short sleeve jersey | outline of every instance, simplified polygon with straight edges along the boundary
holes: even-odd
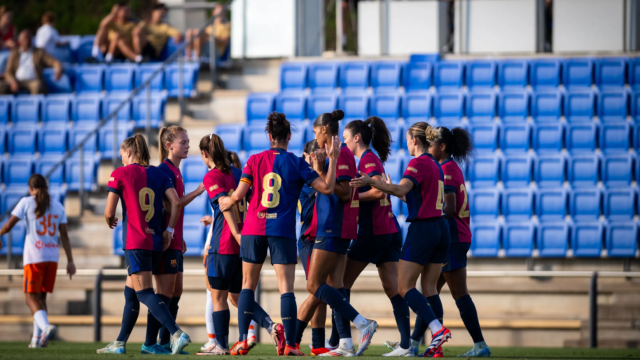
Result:
[[[180,169],[175,166],[169,159],[165,159],[157,168],[161,170],[167,175],[174,185],[174,186],[179,198],[182,198],[185,194],[185,188],[184,181]],[[173,240],[168,249],[182,250],[183,240],[184,209],[181,208],[179,217],[174,228]],[[167,214],[163,208],[164,217],[162,229],[163,231],[165,230],[170,218],[170,214]]]
[[[138,164],[132,164],[113,170],[108,183],[108,191],[116,194],[121,198],[123,217],[122,221],[123,231],[123,250],[132,250],[136,249],[158,251],[163,251],[162,227],[163,209],[163,197],[166,191],[175,187],[165,172],[153,166],[145,167]]]
[[[406,220],[410,222],[415,220],[433,218],[442,216],[444,192],[444,176],[441,167],[430,154],[423,154],[410,161],[407,168],[404,173],[403,178],[410,180],[414,186],[410,192],[406,194],[407,205],[409,214]]]
[[[310,185],[319,176],[305,161],[283,149],[275,148],[251,156],[244,167],[241,181],[253,187],[242,235],[275,236],[296,239],[296,230],[295,226],[296,216],[296,207],[303,184]]]
[[[24,265],[43,262],[57,262],[59,258],[59,248],[58,241],[60,224],[67,224],[67,218],[63,205],[57,201],[52,199],[49,207],[45,212],[43,216],[37,217],[35,213],[36,204],[34,195],[22,198],[12,212],[12,215],[25,222],[26,228],[26,235],[23,256],[23,261]]]
[[[397,222],[393,213],[388,193],[384,198],[376,201],[361,201],[360,203],[358,236],[367,236],[391,234],[398,232]],[[358,171],[366,174],[371,177],[378,176],[384,177],[385,172],[382,164],[379,158],[370,150],[366,150],[362,156],[358,167]],[[358,189],[360,193],[364,193],[372,189],[369,185]]]
[[[108,34],[108,38],[111,42],[118,34],[125,42],[130,43],[132,40],[132,30],[136,27],[136,23],[129,21],[122,23],[118,23],[117,21],[113,21],[109,27]]]
[[[350,201],[345,202],[335,194],[329,195],[317,193],[314,217],[317,222],[316,234],[311,233],[311,236],[318,237],[333,237],[347,239],[357,239],[357,232],[359,209],[359,192],[354,187],[351,191]],[[337,161],[336,178],[336,183],[343,181],[349,181],[357,176],[357,169],[354,155],[345,144],[343,144]],[[328,167],[329,161],[328,159],[324,167]]]
[[[454,216],[449,219],[450,224],[455,230],[451,232],[451,242],[459,242],[470,243],[472,236],[470,230],[470,215],[467,192],[462,172],[457,163],[452,159],[447,159],[441,164],[441,168],[444,174],[444,190],[446,194],[451,192],[456,194],[456,211]]]
[[[207,253],[212,254],[236,255],[240,253],[240,247],[230,230],[229,226],[222,211],[220,211],[218,201],[220,197],[232,195],[239,183],[241,176],[241,171],[231,166],[231,172],[225,173],[215,168],[209,171],[205,176],[203,183],[208,194],[211,206],[213,211],[212,236]],[[245,210],[245,200],[243,199],[232,208],[237,222],[238,229],[241,231],[243,227]]]
[[[301,191],[298,202],[298,211],[300,215],[301,225],[301,237],[305,237],[311,240],[311,233],[315,233],[317,228],[317,223],[314,217],[314,211],[317,191],[308,185],[305,184]]]
[[[156,51],[156,55],[160,55],[167,42],[169,37],[175,37],[181,33],[177,29],[172,27],[165,23],[155,24],[149,23],[145,23],[144,26],[148,42],[151,44]]]

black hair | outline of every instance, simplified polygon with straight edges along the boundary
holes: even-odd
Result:
[[[384,164],[388,158],[391,152],[390,147],[393,141],[384,121],[377,117],[373,116],[368,118],[364,121],[360,120],[354,120],[347,125],[345,129],[349,131],[353,137],[359,133],[365,146],[370,146],[370,143],[378,154],[382,163]]]
[[[438,127],[427,130],[426,136],[428,141],[446,145],[445,146],[445,152],[451,156],[457,163],[464,163],[468,161],[474,150],[472,139],[469,133],[464,128],[457,127],[450,131],[447,127]]]
[[[166,5],[162,3],[159,3],[153,6],[153,10],[157,10],[161,9],[166,11],[168,10]]]
[[[303,148],[304,153],[309,154],[313,153],[315,151],[320,149],[320,147],[319,147],[316,139],[313,139],[305,144],[304,149]]]
[[[36,206],[35,213],[37,217],[42,217],[50,205],[51,200],[50,195],[48,191],[48,185],[46,179],[40,174],[34,174],[30,176],[28,182],[28,186],[37,191],[35,195],[35,200]]]
[[[337,109],[329,113],[324,113],[318,116],[313,123],[313,127],[327,126],[331,135],[338,135],[339,129],[339,121],[344,118],[344,111]]]
[[[227,154],[226,154],[229,161],[234,167],[238,169],[242,169],[241,164],[239,157],[236,152],[235,152],[227,150]]]
[[[119,1],[118,4],[119,7],[123,7],[127,6],[128,8],[129,4],[129,1],[127,0],[121,0],[123,1]]]
[[[205,135],[201,140],[199,144],[200,150],[206,152],[213,162],[216,168],[221,171],[227,174],[231,171],[230,167],[231,163],[228,156],[228,152],[225,148],[223,141],[219,136],[215,134]]]
[[[286,119],[286,115],[282,113],[273,112],[268,115],[267,119],[268,121],[264,131],[270,134],[274,142],[282,143],[286,142],[288,137],[291,132],[291,126],[290,122]]]

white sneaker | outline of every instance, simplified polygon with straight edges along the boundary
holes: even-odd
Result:
[[[40,348],[40,340],[39,338],[37,339],[32,339],[28,347],[31,348]]]
[[[40,343],[40,347],[47,347],[48,345],[49,340],[54,337],[57,330],[56,326],[52,325],[49,325],[44,331],[41,337]]]
[[[352,357],[356,356],[355,349],[352,347],[349,349],[341,347],[338,347],[326,353],[319,355],[320,356],[341,356]]]
[[[217,345],[217,343],[215,339],[209,339],[209,341],[202,346],[200,350],[203,351],[208,351],[213,347]]]
[[[114,341],[110,343],[105,347],[97,350],[98,355],[99,354],[125,354],[126,352],[126,346],[125,348],[126,343],[122,341]]]
[[[389,357],[413,357],[415,356],[414,351],[412,347],[407,348],[409,349],[404,349],[399,346],[397,346],[394,350],[388,353],[382,354],[382,356]]]

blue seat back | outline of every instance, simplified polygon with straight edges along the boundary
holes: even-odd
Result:
[[[218,135],[223,141],[226,149],[232,151],[238,152],[242,150],[243,125],[239,124],[220,124],[214,129],[214,133]]]
[[[462,87],[464,75],[464,62],[460,61],[442,61],[434,64],[434,86],[440,91],[456,91]]]
[[[484,222],[488,220],[494,220],[498,218],[500,209],[500,192],[495,189],[469,189],[467,193],[470,214],[473,220],[479,222]]]
[[[263,124],[270,112],[274,112],[274,102],[275,94],[271,93],[252,93],[247,96],[246,103],[246,118],[248,123],[251,123],[253,121],[259,121]]]
[[[308,85],[311,89],[312,93],[316,94],[323,93],[333,93],[338,86],[338,82],[339,64],[330,62],[315,62],[310,64],[308,71]]]
[[[300,122],[304,120],[306,115],[307,97],[305,93],[298,93],[291,92],[287,93],[282,93],[275,98],[275,111],[286,114],[286,118],[291,121],[298,121]]]
[[[500,249],[500,245],[502,234],[502,227],[497,223],[478,222],[471,224],[471,231],[473,240],[470,248],[474,257],[497,257]]]
[[[500,147],[503,152],[512,154],[519,153],[527,153],[530,147],[531,129],[528,124],[518,125],[520,124],[506,124],[501,127],[500,138]]]
[[[35,162],[35,172],[44,176],[64,157],[60,156],[48,156],[43,158],[39,159]],[[64,180],[64,169],[66,167],[62,164],[49,176],[48,182],[50,187],[62,187]]]
[[[529,60],[506,60],[498,62],[498,84],[503,90],[508,89],[523,89],[527,86],[529,78]]]
[[[466,64],[466,68],[465,83],[469,89],[492,89],[496,83],[496,79],[497,65],[495,61],[489,60],[476,60],[478,61],[473,61]]]
[[[461,93],[436,93],[434,96],[433,105],[434,109],[433,110],[434,116],[438,122],[445,124],[456,123],[460,122],[462,120],[464,108],[464,100],[465,96]]]
[[[431,63],[421,62],[423,63],[412,63],[405,64],[402,74],[402,84],[406,92],[424,92],[429,90],[432,84],[432,77],[433,67]]]
[[[537,192],[535,205],[536,213],[540,222],[564,222],[566,214],[568,195],[564,189],[560,188],[556,188],[554,189],[541,189]]]
[[[400,180],[404,172],[404,169],[408,166],[408,162],[404,162],[403,159],[397,156],[390,156],[385,163],[384,166],[385,171],[391,178],[395,183],[395,180]]]
[[[0,125],[6,125],[11,119],[12,105],[14,101],[14,97],[9,95],[0,95]]]
[[[529,221],[533,213],[533,191],[530,189],[506,189],[502,194],[501,211],[507,222],[518,221]]]
[[[594,77],[594,59],[590,58],[576,58],[572,59],[565,59],[562,64],[563,65],[562,70],[563,85],[567,88],[589,88],[592,86]]]
[[[597,185],[599,169],[600,157],[597,155],[582,154],[582,155],[568,157],[567,162],[568,163],[567,174],[568,180],[573,188],[587,188],[594,187]]]
[[[559,59],[539,59],[530,62],[530,83],[533,88],[537,90],[544,89],[557,89],[560,82],[560,74],[561,64]]]
[[[620,122],[626,121],[629,98],[627,90],[610,90],[600,92],[597,103],[597,111],[600,121],[605,123]]]
[[[522,91],[514,91],[510,92],[501,92],[498,96],[498,115],[504,123],[515,122],[524,122],[529,115],[530,103],[530,96],[528,92]]]
[[[530,257],[533,251],[535,231],[535,226],[531,223],[508,223],[504,225],[503,236],[503,245],[506,257]]]
[[[40,111],[42,102],[45,97],[37,95],[35,96],[17,96],[14,101],[11,108],[11,117],[12,121],[15,126],[35,126],[38,122],[40,118]]]
[[[92,132],[94,128],[76,127],[68,130],[68,149],[70,150],[81,143],[84,138],[91,132]],[[97,152],[97,134],[92,134],[84,144],[83,148],[85,153],[93,153]]]
[[[202,161],[202,160],[196,157],[189,157],[181,162],[181,170],[185,183],[201,183],[208,170]]]
[[[114,138],[113,121],[111,120],[103,127],[99,131],[99,136],[98,140],[99,150],[101,153],[101,158],[104,160],[113,158],[113,150],[114,146],[113,144]],[[132,135],[132,129],[130,126],[120,123],[118,127],[117,134],[117,144],[121,144],[126,138]],[[121,158],[119,151],[116,152],[116,157]],[[116,150],[120,150],[119,149],[119,145],[116,145]]]
[[[200,63],[185,63],[182,70],[183,76],[183,84],[182,88],[184,97],[192,97],[193,93],[197,90],[197,82]],[[178,97],[180,92],[180,69],[179,64],[174,63],[165,68],[164,87],[167,90],[169,97]]]
[[[64,154],[66,152],[67,140],[67,129],[64,127],[49,127],[40,129],[38,137],[38,151],[43,155],[55,154],[58,155]]]
[[[569,203],[569,212],[573,221],[582,222],[593,222],[597,221],[600,215],[601,203],[601,190],[595,188],[590,189],[575,189],[570,192]]]
[[[300,92],[305,90],[307,86],[307,76],[308,64],[301,62],[291,62],[287,63],[283,63],[281,66],[280,84],[280,88],[282,92],[290,92],[288,91]]]
[[[134,73],[136,70],[136,66],[128,64],[120,64],[116,65],[112,65],[106,68],[105,73],[105,91],[112,93],[129,93],[133,88]]]
[[[407,134],[404,132],[404,128],[396,123],[387,123],[386,125],[391,137],[392,141],[390,147],[393,152],[396,152],[403,147],[404,142],[403,139],[404,138],[403,134]]]
[[[566,129],[565,134],[565,145],[567,150],[572,153],[593,153],[596,147],[597,124],[593,123],[585,123],[583,124],[569,124]]]
[[[640,58],[631,58],[628,63],[628,84],[633,90],[637,90],[640,86]]]
[[[468,174],[467,178],[474,188],[488,188],[495,187],[498,180],[500,157],[490,154],[492,155],[479,155],[471,160],[467,169]]]
[[[630,94],[630,115],[632,116],[633,120],[636,124],[640,122],[640,92],[638,88],[637,90],[636,90]],[[1,112],[0,115],[1,117]]]
[[[102,118],[105,118],[115,111],[120,104],[126,99],[126,96],[116,94],[107,96],[102,99],[102,112],[101,114]],[[116,117],[118,121],[127,122],[131,120],[131,101],[128,101],[123,105],[117,113]]]
[[[369,86],[369,82],[371,63],[363,61],[359,61],[357,62],[345,62],[340,64],[339,77],[339,84],[342,89],[343,93],[358,93],[366,91]]]
[[[255,150],[262,151],[270,149],[270,143],[267,135],[264,131],[264,127],[258,126],[252,126],[248,127],[245,127],[244,131],[243,140],[243,147],[245,151],[250,151]]]
[[[371,97],[369,104],[369,116],[376,116],[388,122],[393,122],[397,120],[400,116],[400,96],[396,94],[378,94]],[[396,141],[398,139],[393,139]]]
[[[493,122],[488,124],[476,124],[471,126],[469,131],[471,136],[473,140],[474,146],[478,153],[492,153],[496,150],[498,141],[498,127]]]
[[[64,73],[61,75],[60,79],[56,80],[55,77],[55,71],[51,68],[45,68],[42,73],[43,79],[44,79],[48,94],[72,93],[73,91],[71,80],[68,74]]]
[[[409,93],[402,96],[402,117],[405,121],[406,124],[412,124],[418,122],[427,122],[431,118],[432,110],[432,96],[428,93]]]
[[[313,122],[317,117],[323,113],[330,113],[334,110],[338,108],[338,99],[337,95],[330,93],[326,94],[320,94],[312,95],[307,98],[307,103],[306,112],[307,110],[306,118]]]
[[[29,178],[33,173],[33,160],[26,158],[22,158],[18,159],[7,159],[3,161],[4,184],[8,187],[22,186],[26,189],[28,182]]]
[[[75,68],[76,78],[75,89],[77,93],[100,93],[103,89],[103,84],[105,69],[105,65],[83,65]]]
[[[161,68],[161,64],[143,64],[136,67],[134,75],[134,81],[135,87],[139,86],[145,81],[149,79],[155,72]],[[150,90],[154,92],[159,92],[163,90],[164,84],[164,80],[165,72],[161,70],[153,79],[150,84],[151,88]]]
[[[18,256],[23,255],[24,251],[24,247],[26,235],[26,227],[23,221],[19,221],[11,230],[10,234],[11,234],[12,247],[11,253]],[[3,247],[0,251],[0,255],[6,255],[8,251],[7,247],[8,241],[8,235],[4,235],[1,239],[3,243]],[[19,198],[14,198],[21,195],[17,194],[6,194],[9,199],[15,203],[21,199]],[[6,209],[10,209],[7,206]],[[4,226],[4,222],[2,225]]]
[[[603,191],[603,212],[608,221],[633,221],[636,205],[636,191],[632,188],[615,188],[613,189],[607,189]]]
[[[96,96],[77,96],[72,103],[72,119],[74,123],[82,125],[91,125],[97,123],[101,117],[101,109],[102,97]]]
[[[605,238],[605,242],[608,256],[613,257],[624,257],[633,258],[636,256],[638,237],[638,225],[634,222],[626,222],[624,223],[611,223],[607,225]]]
[[[481,92],[473,93],[467,93],[465,105],[465,112],[466,116],[471,123],[481,123],[492,122],[496,115],[497,105],[497,98],[494,92]]]
[[[633,158],[628,154],[622,155],[613,155],[603,156],[602,163],[600,170],[601,171],[600,176],[603,183],[606,187],[629,187],[632,179]]]
[[[595,112],[595,93],[591,91],[570,91],[565,94],[564,105],[563,109],[566,120],[571,123],[575,123],[592,122]]]
[[[164,121],[165,101],[164,97],[158,94],[152,94],[150,101],[150,118],[152,122]],[[146,96],[135,96],[132,101],[132,116],[133,120],[140,124],[146,122],[147,112],[147,100]]]
[[[531,157],[525,154],[523,155],[507,155],[502,158],[501,171],[501,180],[506,188],[523,188],[528,187],[531,179],[532,165]]]
[[[426,53],[424,54],[411,54],[410,57],[409,61],[412,63],[416,63],[429,62],[431,63],[440,61],[440,54],[438,53]]]
[[[77,49],[75,51],[75,56],[78,63],[84,63],[87,58],[92,57],[92,48],[94,43],[95,37],[94,35],[83,35],[81,39]]]
[[[12,155],[28,155],[30,158],[36,151],[36,136],[37,130],[34,128],[12,128],[7,130],[7,134],[8,152]]]
[[[538,224],[536,231],[536,244],[539,251],[539,256],[544,257],[565,257],[568,249],[569,235],[569,226],[565,223],[550,223],[545,224]]]
[[[595,83],[601,88],[621,88],[625,86],[628,58],[601,58],[596,61],[595,66]]]
[[[42,104],[42,119],[45,125],[54,123],[63,124],[69,122],[70,118],[70,112],[72,101],[72,97],[60,96],[48,96]]]
[[[96,184],[97,170],[96,162],[93,158],[88,159],[85,157],[83,164],[83,184],[80,183],[80,162],[79,158],[71,158],[66,161],[64,173],[65,175],[65,182],[69,190],[74,191],[78,191],[81,187],[86,191],[91,191]]]
[[[561,154],[549,155],[537,156],[534,161],[534,179],[538,188],[555,188],[562,187],[565,177],[565,168],[566,160],[565,156]]]
[[[360,119],[365,120],[368,116],[368,110],[369,96],[365,94],[344,94],[339,96],[338,103],[338,108],[343,110],[345,114],[344,123],[347,123],[353,120]]]
[[[376,94],[389,93],[396,93],[400,85],[401,71],[404,64],[397,62],[374,62],[371,66],[371,86]]]
[[[540,91],[533,94],[531,98],[531,107],[532,117],[536,123],[541,123],[545,122],[548,123],[557,123],[559,120],[561,115],[562,99],[562,93],[554,90],[548,90],[544,91]]]
[[[602,223],[596,222],[591,223],[577,223],[572,226],[571,233],[571,246],[575,257],[601,257],[604,229]]]
[[[559,153],[563,149],[564,124],[559,123],[557,124],[534,124],[532,127],[532,147],[538,154]]]
[[[620,123],[618,124],[604,124],[600,127],[599,136],[599,146],[602,151],[607,154],[626,153],[628,152],[630,145],[631,131],[632,127],[627,123]]]

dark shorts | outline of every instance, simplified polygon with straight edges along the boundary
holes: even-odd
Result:
[[[470,243],[466,242],[452,242],[449,246],[449,254],[448,261],[444,265],[442,269],[443,273],[467,267],[467,254],[470,248]]]
[[[212,288],[216,290],[227,290],[232,293],[239,293],[242,288],[242,259],[237,255],[215,254],[209,254],[207,257],[207,268],[206,272],[208,277],[209,283]]]
[[[447,221],[443,218],[430,218],[432,219],[415,220],[410,224],[405,242],[402,248],[402,260],[417,263],[422,265],[426,265],[430,263],[440,263],[445,264],[448,260],[448,253],[450,240],[449,227]]]
[[[149,250],[133,249],[135,250],[125,250],[124,253],[125,261],[127,268],[128,276],[143,271],[150,271],[154,274],[157,274],[162,253],[160,252]]]
[[[158,53],[155,48],[150,44],[152,43],[147,42],[143,48],[141,54],[144,57],[146,57],[152,60],[159,60]]]
[[[305,237],[299,239],[297,244],[298,246],[298,255],[301,261],[302,265],[304,269],[306,278],[308,279],[308,274],[311,257],[314,246],[314,239],[312,238],[310,239]]]
[[[342,255],[346,255],[350,244],[352,240],[335,237],[315,237],[313,249],[326,250],[324,251],[334,252]]]
[[[397,232],[393,234],[375,235],[369,237],[359,236],[357,240],[352,241],[347,254],[348,258],[357,261],[375,264],[379,266],[384,263],[389,262],[399,262],[400,254],[402,247],[402,232]]]
[[[242,235],[241,239],[240,256],[244,262],[259,264],[263,264],[267,255],[267,250],[269,250],[272,264],[297,264],[296,244],[296,240],[288,238],[272,236],[250,235]]]
[[[170,274],[176,274],[179,272],[183,272],[183,257],[182,250],[172,249],[168,249],[161,253],[159,266],[157,270],[156,275]]]

